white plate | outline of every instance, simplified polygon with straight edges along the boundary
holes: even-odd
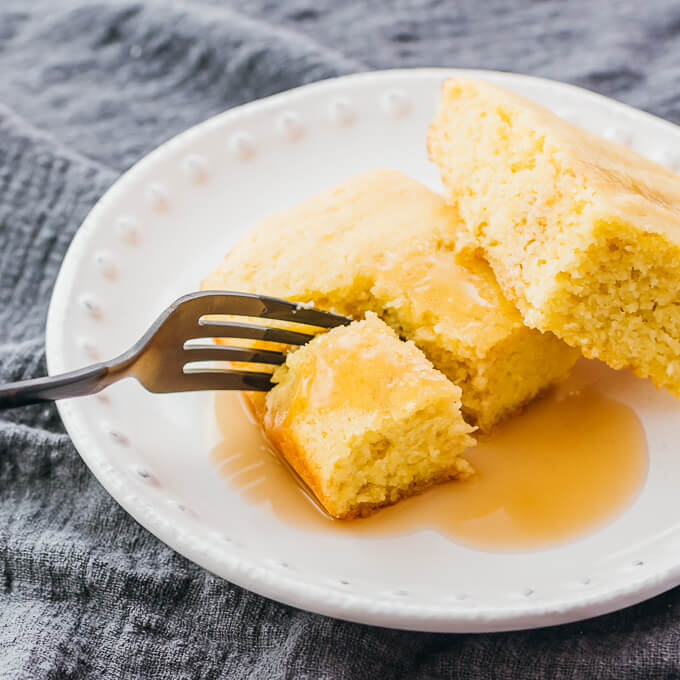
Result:
[[[434,631],[493,631],[548,625],[596,615],[635,603],[680,583],[680,526],[676,492],[680,485],[680,404],[643,381],[621,377],[615,397],[635,408],[646,429],[651,459],[648,480],[634,505],[611,525],[581,540],[554,549],[518,554],[486,553],[462,547],[431,530],[382,539],[313,533],[280,523],[264,504],[249,505],[217,475],[209,460],[211,393],[152,396],[131,380],[113,386],[104,395],[60,402],[59,410],[75,445],[98,479],[127,511],[168,545],[216,574],[270,598],[335,617],[384,626]],[[428,69],[360,74],[319,83],[228,111],[172,139],[134,166],[99,201],[76,235],[64,261],[51,302],[47,326],[47,356],[50,374],[72,369],[127,349],[166,305],[180,294],[197,289],[202,276],[220,261],[227,249],[258,219],[357,172],[379,166],[393,167],[438,188],[437,170],[426,159],[425,136],[443,78],[457,72],[488,79],[542,102],[567,118],[672,166],[680,160],[680,128],[590,92],[547,80],[500,73]]]

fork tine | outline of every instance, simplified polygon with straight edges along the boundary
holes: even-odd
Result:
[[[351,320],[345,317],[305,305],[278,298],[263,296],[258,296],[266,308],[266,312],[260,316],[268,318],[312,325],[325,328],[331,328],[342,325],[347,325]]]
[[[185,369],[182,380],[177,384],[178,391],[211,390],[267,391],[273,387],[271,380],[271,373],[264,373],[232,370],[206,369],[195,369]]]
[[[219,321],[207,321],[201,318],[198,325],[188,331],[187,338],[220,337],[250,339],[294,345],[303,345],[314,337],[316,333],[304,333],[277,328],[233,322]]]
[[[247,362],[278,365],[284,363],[285,359],[285,355],[281,352],[239,347],[234,347],[219,345],[185,345],[184,349],[186,353],[185,356],[187,362],[215,361],[230,361]]]
[[[180,298],[174,305],[185,307],[189,306],[202,315],[217,314],[241,316],[252,316],[306,324],[326,328],[349,324],[350,320],[343,316],[320,310],[301,304],[278,298],[239,292],[225,291],[203,291]]]

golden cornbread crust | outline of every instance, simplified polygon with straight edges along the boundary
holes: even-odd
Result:
[[[627,367],[680,397],[680,177],[627,148],[571,125],[537,104],[491,84],[466,78],[454,78],[443,84],[440,106],[429,132],[428,147],[431,159],[439,166],[449,203],[460,213],[468,231],[468,242],[481,248],[505,294],[517,305],[527,326],[552,332],[590,357],[602,359],[615,368]]]
[[[369,516],[382,508],[394,504],[403,499],[420,493],[435,485],[456,479],[464,479],[474,472],[465,459],[458,459],[452,467],[410,483],[407,487],[387,490],[382,501],[363,501],[352,504],[340,505],[332,493],[325,490],[308,458],[308,452],[291,431],[272,431],[264,429],[270,441],[285,458],[310,488],[329,514],[336,519],[349,520]]]
[[[526,327],[517,308],[504,296],[489,265],[472,250],[457,249],[461,226],[456,212],[425,186],[394,170],[378,170],[359,175],[260,222],[226,257],[222,264],[203,282],[202,289],[237,290],[274,295],[336,311],[358,319],[367,311],[374,311],[403,337],[414,341],[438,369],[463,389],[463,410],[468,420],[485,431],[550,385],[566,377],[578,354],[550,333],[543,333]]]
[[[267,394],[262,421],[266,435],[310,487],[331,515],[343,519],[363,516],[442,481],[470,474],[471,467],[459,454],[475,441],[468,435],[473,429],[463,420],[460,410],[460,389],[435,370],[415,344],[401,341],[394,332],[370,312],[366,319],[321,335],[288,355],[286,363],[275,372],[276,386]]]

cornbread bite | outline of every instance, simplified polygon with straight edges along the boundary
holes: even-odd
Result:
[[[475,442],[469,435],[472,429],[461,417],[461,390],[436,370],[414,344],[400,340],[393,331],[370,312],[365,319],[318,336],[306,345],[288,354],[286,363],[274,373],[275,386],[266,396],[263,423],[266,435],[312,489],[331,515],[338,518],[348,518],[364,515],[439,482],[471,473],[471,467],[459,454]]]
[[[395,170],[377,170],[352,178],[262,222],[231,251],[220,266],[203,282],[203,289],[240,290],[283,297],[358,318],[373,310],[403,337],[412,340],[445,375],[462,388],[463,411],[470,422],[486,430],[548,386],[566,376],[577,354],[553,335],[526,328],[516,307],[504,297],[488,264],[472,250],[456,249],[460,226],[456,213],[439,195]]]
[[[537,104],[491,84],[457,77],[443,84],[440,107],[429,132],[428,145],[431,159],[439,166],[449,202],[461,214],[473,241],[481,247],[507,297],[517,305],[527,325],[554,333],[590,357],[600,358],[615,368],[629,367],[680,397],[680,177],[623,146],[605,140],[564,121]]]

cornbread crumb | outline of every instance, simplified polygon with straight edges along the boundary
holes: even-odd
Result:
[[[449,201],[463,216],[472,240],[481,246],[505,294],[518,306],[528,326],[552,332],[588,356],[602,359],[614,368],[629,367],[680,397],[680,177],[620,145],[604,140],[563,120],[537,104],[488,83],[455,77],[444,84],[438,113],[430,129],[428,144],[431,159],[439,166]]]
[[[459,454],[475,441],[468,435],[473,429],[463,420],[460,409],[461,390],[435,369],[413,343],[401,341],[394,332],[370,312],[365,319],[318,336],[306,345],[288,354],[286,363],[274,373],[277,384],[266,396],[263,420],[266,435],[312,489],[331,515],[344,519],[366,514],[441,481],[470,474],[471,467]]]
[[[565,378],[578,354],[553,335],[526,328],[516,307],[505,298],[488,264],[473,251],[455,252],[460,229],[458,217],[442,198],[419,183],[394,170],[376,170],[348,180],[262,222],[231,251],[220,266],[203,282],[203,289],[238,290],[278,296],[359,318],[368,310],[378,314],[403,337],[414,341],[438,369],[463,389],[463,410],[468,421],[486,430],[551,384]]]

